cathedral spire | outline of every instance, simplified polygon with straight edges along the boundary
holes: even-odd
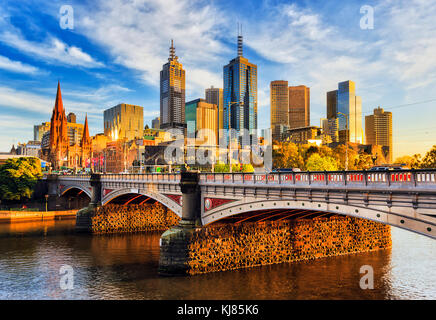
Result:
[[[89,144],[90,144],[90,140],[88,124],[87,116],[86,114],[84,128],[82,138],[81,144],[83,148],[85,146]]]
[[[63,104],[62,99],[60,86],[60,82],[58,81],[57,93],[56,97],[55,106],[55,111],[59,114],[61,114],[63,111]]]

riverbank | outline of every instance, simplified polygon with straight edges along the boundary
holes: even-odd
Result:
[[[62,217],[75,217],[77,212],[77,208],[72,210],[47,211],[0,211],[0,223],[4,222],[27,221],[45,220],[56,219]]]

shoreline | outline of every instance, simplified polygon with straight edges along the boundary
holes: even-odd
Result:
[[[61,217],[75,217],[78,209],[74,209],[72,210],[67,210],[45,211],[0,211],[0,223],[6,223],[20,221],[29,221],[48,220],[52,220]]]

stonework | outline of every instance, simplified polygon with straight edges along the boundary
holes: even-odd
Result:
[[[236,269],[287,262],[291,262],[383,249],[391,247],[390,227],[385,225],[367,220],[349,217],[334,217],[330,218],[317,218],[309,220],[295,220],[275,222],[249,223],[234,225],[227,225],[198,229],[193,233],[188,245],[189,258],[186,262],[187,274],[195,274]]]
[[[113,233],[130,232],[166,230],[176,225],[180,219],[175,213],[165,207],[157,202],[153,204],[133,205],[124,206],[122,205],[110,204],[97,208],[95,214],[90,217],[90,232],[99,234],[108,233]]]

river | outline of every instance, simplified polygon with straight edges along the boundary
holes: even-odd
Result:
[[[96,236],[74,234],[74,219],[52,221],[7,223],[0,224],[0,299],[224,299],[436,299],[436,241],[401,229],[392,228],[392,249],[320,259],[311,261],[275,265],[188,277],[161,277],[157,275],[160,233],[148,233]],[[374,289],[362,290],[359,285],[361,276],[360,269],[364,265],[370,265],[374,271]],[[73,275],[73,289],[62,290],[60,268],[64,265],[72,266]]]

